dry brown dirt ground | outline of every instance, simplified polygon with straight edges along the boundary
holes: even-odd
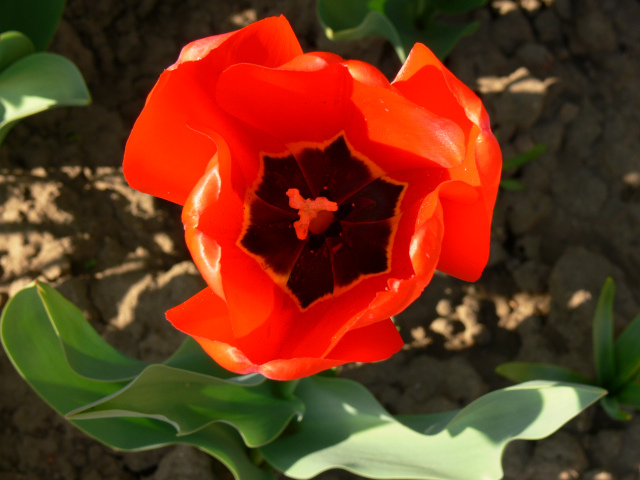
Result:
[[[501,192],[497,203],[490,263],[480,281],[472,285],[438,274],[418,302],[398,318],[407,348],[385,363],[343,369],[343,375],[363,381],[392,413],[418,413],[457,408],[489,391],[509,384],[494,373],[495,366],[509,360],[552,362],[592,374],[589,322],[601,284],[609,274],[617,281],[616,327],[619,331],[640,309],[640,3],[636,0],[494,0],[470,15],[482,24],[476,34],[462,41],[448,59],[448,66],[486,101],[506,158],[528,150],[537,142],[548,146],[546,154],[512,174],[527,187],[519,193]],[[70,0],[51,49],[70,57],[82,70],[95,100],[91,107],[51,111],[20,123],[0,149],[0,308],[15,291],[35,277],[49,281],[86,313],[93,326],[122,351],[150,360],[163,359],[182,341],[164,319],[164,311],[189,297],[203,286],[184,245],[178,207],[131,190],[122,177],[121,162],[127,134],[160,72],[175,60],[182,45],[193,39],[236,29],[258,18],[285,13],[306,50],[328,50],[376,64],[391,77],[400,65],[389,46],[379,39],[341,45],[327,41],[316,21],[313,0]],[[222,467],[195,449],[181,447],[136,454],[113,452],[81,434],[56,415],[22,382],[4,354],[0,354],[0,478],[4,480],[64,479],[103,480],[230,479]],[[507,479],[640,480],[640,414],[628,423],[614,423],[593,407],[547,440],[511,444],[503,460]],[[346,473],[326,472],[322,479],[354,478]]]

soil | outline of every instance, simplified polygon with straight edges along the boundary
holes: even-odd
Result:
[[[494,0],[467,16],[481,22],[477,32],[457,45],[446,64],[485,100],[506,158],[530,150],[537,142],[547,145],[546,154],[508,175],[526,186],[521,192],[500,191],[494,221],[491,259],[480,281],[471,285],[438,273],[419,301],[397,318],[407,347],[386,363],[346,366],[340,374],[363,381],[392,413],[419,413],[458,408],[486,392],[510,384],[493,372],[496,365],[509,360],[550,362],[592,374],[590,323],[598,293],[607,275],[616,280],[615,323],[618,331],[640,311],[640,4],[634,0]],[[0,149],[0,307],[20,288],[36,277],[50,282],[85,312],[92,325],[110,342],[126,353],[150,360],[164,359],[183,339],[164,319],[164,311],[188,298],[204,285],[185,248],[179,207],[130,189],[122,176],[121,163],[127,135],[159,73],[176,59],[181,47],[190,40],[235,29],[264,16],[286,14],[306,50],[327,50],[373,63],[392,78],[400,65],[390,46],[380,39],[345,44],[327,41],[316,20],[313,0],[123,0],[69,0],[51,49],[72,59],[84,74],[95,101],[91,107],[59,109],[32,117],[16,126]],[[231,476],[207,455],[188,447],[167,448],[145,453],[116,453],[81,434],[51,411],[16,374],[5,355],[0,355],[0,477],[4,480],[63,479],[101,480],[226,479]],[[506,479],[640,480],[640,414],[627,423],[613,422],[593,407],[545,441],[512,443],[504,457]],[[356,478],[341,472],[327,472],[322,479]]]

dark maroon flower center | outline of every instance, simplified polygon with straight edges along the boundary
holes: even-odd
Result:
[[[371,162],[352,150],[342,134],[329,144],[304,148],[294,155],[262,157],[262,173],[255,186],[247,195],[246,202],[248,210],[239,244],[244,250],[258,260],[266,271],[293,296],[303,309],[325,296],[339,293],[355,284],[363,278],[389,271],[391,246],[399,218],[399,204],[406,185],[388,178]]]

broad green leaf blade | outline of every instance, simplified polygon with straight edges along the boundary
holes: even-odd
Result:
[[[373,12],[384,13],[384,6],[385,0],[374,2],[367,0],[355,0],[347,2],[336,0],[319,0],[317,7],[317,12],[321,23],[327,28],[337,31],[349,30],[358,27],[369,13]]]
[[[354,40],[371,35],[382,36],[392,43],[400,60],[404,62],[409,52],[416,42],[424,43],[441,59],[445,58],[460,38],[474,32],[479,27],[476,22],[460,25],[452,25],[439,22],[434,19],[439,12],[458,13],[473,8],[479,4],[483,4],[487,0],[458,0],[451,2],[428,0],[374,0],[318,0],[318,16],[328,38],[335,40]]]
[[[605,394],[603,390],[590,386],[543,382],[532,382],[493,392],[475,401],[459,412],[446,424],[445,417],[438,415],[426,420],[422,415],[415,423],[427,428],[428,434],[422,434],[391,417],[363,386],[346,380],[314,377],[302,379],[295,393],[306,404],[305,416],[293,433],[281,437],[260,448],[267,461],[290,477],[307,479],[331,468],[342,468],[369,478],[385,478],[467,480],[471,478],[497,479],[502,477],[501,456],[507,443],[515,439],[536,439],[546,437]],[[402,420],[405,424],[412,425],[405,415]]]
[[[474,32],[478,28],[479,24],[475,22],[469,24],[455,25],[446,24],[436,20],[439,9],[431,2],[425,0],[424,5],[420,5],[414,0],[396,0],[384,2],[384,13],[400,36],[402,49],[408,53],[417,41],[427,45],[440,60],[444,59],[448,55],[459,39]]]
[[[108,382],[91,380],[79,375],[70,368],[64,353],[62,346],[42,301],[36,284],[31,284],[17,293],[6,305],[0,321],[0,335],[4,349],[17,371],[48,404],[61,415],[67,412],[116,392],[124,386],[124,382]],[[80,428],[93,437],[115,448],[135,449],[167,444],[175,437],[175,431],[169,424],[147,419],[116,419],[116,421],[73,422]]]
[[[440,432],[448,424],[453,420],[459,412],[459,410],[450,411],[431,414],[412,415],[408,414],[404,415],[399,415],[395,417],[397,421],[417,432],[423,434],[431,434]]]
[[[37,283],[38,295],[61,342],[68,362],[71,368],[80,375],[94,380],[113,381],[120,381],[129,380],[139,375],[148,364],[120,352],[104,341],[88,323],[79,309],[65,298],[52,287],[43,283]]]
[[[79,376],[69,366],[62,345],[43,302],[41,286],[33,283],[17,293],[7,304],[3,312],[0,332],[4,348],[15,367],[28,383],[58,412],[65,412],[113,393],[124,386],[123,382],[109,383],[87,379]]]
[[[69,366],[61,343],[40,295],[38,285],[32,284],[19,291],[7,304],[0,319],[0,339],[9,358],[16,369],[46,403],[62,415],[116,392],[125,386],[125,382],[110,382],[93,380],[80,376]],[[70,421],[77,427],[93,438],[113,448],[124,450],[143,450],[178,443],[195,445],[225,463],[237,479],[275,480],[273,475],[257,468],[250,459],[239,435],[235,429],[226,425],[214,424],[204,428],[195,434],[177,438],[175,429],[168,423],[150,418],[113,418]]]
[[[615,397],[619,403],[624,406],[640,410],[640,384],[636,383],[630,383]]]
[[[174,444],[185,444],[195,446],[222,462],[232,473],[236,480],[275,480],[275,475],[259,468],[253,463],[249,453],[236,429],[228,425],[219,423],[210,425],[193,434],[181,437],[176,437],[176,431],[170,424],[154,419],[138,417],[139,418],[112,418],[71,421],[74,425],[98,441],[118,450],[139,451],[152,449]]]
[[[637,315],[632,321],[624,330],[615,343],[615,351],[614,349],[616,368],[616,375],[611,387],[613,391],[634,380],[640,376],[640,315]]]
[[[623,410],[620,406],[619,402],[614,398],[610,396],[607,396],[601,399],[600,403],[607,415],[614,420],[621,421],[627,421],[631,419],[631,414]]]
[[[22,32],[31,39],[36,49],[39,51],[46,49],[53,36],[64,9],[65,0],[2,0],[0,3],[0,32],[14,30]]]
[[[572,370],[557,366],[546,364],[541,364],[521,362],[508,362],[500,365],[494,369],[497,373],[510,380],[517,383],[533,380],[542,380],[590,385],[594,384],[593,380]]]
[[[125,382],[107,382],[88,379],[79,375],[71,369],[67,361],[62,345],[40,296],[39,286],[34,283],[19,291],[7,304],[0,320],[0,336],[4,348],[13,365],[20,374],[42,398],[46,402],[61,415],[116,392],[125,386]],[[100,420],[88,422],[71,422],[91,436],[115,448],[128,449],[139,449],[162,445],[175,441],[175,430],[167,423],[146,419],[115,419],[115,421]]]
[[[70,421],[75,425],[90,436],[112,448],[129,451],[141,451],[176,444],[186,444],[199,448],[220,461],[230,470],[236,480],[276,480],[272,473],[259,468],[254,464],[246,447],[236,429],[228,425],[219,423],[210,425],[191,435],[176,437],[176,431],[170,424],[155,419],[138,417],[139,418],[112,418]]]
[[[29,38],[21,33],[16,31],[10,31],[8,32],[0,33],[0,72],[19,59],[32,53],[35,51],[33,44]]]
[[[317,14],[328,38],[332,40],[355,40],[369,36],[381,36],[391,42],[395,49],[397,54],[403,62],[406,58],[408,51],[404,49],[400,35],[395,26],[385,14],[383,8],[385,1],[374,2],[367,0],[319,0],[317,6]]]
[[[602,386],[606,387],[614,380],[616,371],[616,365],[614,352],[613,331],[613,304],[615,292],[615,285],[613,279],[609,277],[606,279],[600,294],[593,320],[593,343],[594,355],[597,383]]]
[[[36,53],[22,58],[10,65],[0,73],[0,130],[10,123],[30,115],[49,109],[61,106],[86,105],[90,103],[90,96],[81,74],[75,65],[69,60],[59,55],[50,53]]]
[[[271,396],[270,385],[265,383],[252,388],[244,387],[230,381],[161,365],[151,365],[126,387],[110,396],[69,413],[68,419],[83,419],[119,417],[142,417],[155,418],[169,423],[175,427],[179,436],[195,432],[212,423],[222,421],[236,427],[248,446],[255,447],[269,442],[279,435],[289,423],[292,418],[301,416],[304,406],[297,398],[284,399]]]
[[[524,153],[511,158],[503,162],[503,170],[509,170],[516,169],[537,158],[545,152],[547,148],[545,144],[536,144],[532,149]]]
[[[21,33],[15,31],[11,31],[0,34],[0,73],[10,65],[20,59],[34,52],[34,46],[30,39]],[[0,127],[0,145],[8,133],[18,120],[7,122]],[[4,108],[0,103],[0,123],[4,113]]]
[[[180,437],[180,443],[186,443],[197,447],[221,461],[234,474],[235,480],[276,480],[276,476],[273,472],[261,469],[251,460],[249,452],[243,443],[237,431],[229,425],[217,423],[209,426],[191,435],[184,437]]]

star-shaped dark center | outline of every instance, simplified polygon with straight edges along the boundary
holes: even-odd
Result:
[[[302,149],[294,155],[276,156],[262,155],[262,173],[255,186],[248,194],[245,202],[248,207],[239,244],[246,252],[258,260],[271,277],[294,297],[303,310],[319,299],[342,292],[366,277],[390,271],[391,246],[399,218],[399,204],[406,185],[388,178],[369,160],[352,150],[342,134],[327,145],[312,146]]]

